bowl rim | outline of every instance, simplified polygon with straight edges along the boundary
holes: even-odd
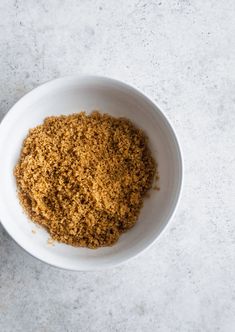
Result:
[[[159,234],[145,247],[129,257],[125,258],[118,262],[111,262],[107,265],[97,266],[90,268],[83,267],[73,268],[66,267],[62,264],[52,262],[46,258],[42,258],[38,255],[29,251],[23,244],[18,242],[7,228],[7,224],[2,221],[4,218],[0,204],[0,222],[3,228],[15,243],[27,253],[40,261],[56,268],[71,271],[88,271],[101,271],[119,266],[138,256],[143,253],[153,245],[166,230],[173,218],[179,205],[182,195],[182,191],[184,179],[184,165],[181,145],[179,139],[176,134],[176,132],[172,124],[155,101],[147,94],[143,92],[133,85],[107,76],[93,75],[67,75],[65,76],[49,80],[30,90],[19,99],[8,111],[3,118],[0,124],[0,143],[1,145],[2,133],[2,129],[7,121],[13,116],[18,105],[32,94],[36,94],[42,90],[57,84],[58,82],[75,81],[80,82],[85,80],[96,81],[110,82],[118,86],[129,89],[138,94],[141,98],[146,99],[152,104],[155,112],[158,112],[171,131],[178,151],[179,171],[179,183],[171,211],[167,219],[165,224]]]

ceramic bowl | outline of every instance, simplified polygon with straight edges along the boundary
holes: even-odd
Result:
[[[172,217],[179,199],[182,183],[182,159],[178,141],[175,133],[166,117],[160,110],[155,103],[135,88],[116,80],[102,77],[86,76],[82,77],[69,77],[57,79],[44,84],[31,91],[18,101],[7,114],[0,125],[0,154],[1,158],[0,165],[0,219],[3,226],[13,239],[30,254],[47,263],[62,268],[74,270],[98,270],[117,265],[139,254],[154,242]],[[22,143],[29,129],[42,123],[44,118],[52,115],[69,114],[83,110],[89,113],[93,110],[98,110],[116,117],[126,117],[145,131],[149,138],[150,147],[159,167],[160,180],[159,182],[160,190],[151,190],[149,197],[145,199],[138,221],[133,228],[121,236],[118,242],[113,246],[94,250],[83,248],[76,248],[68,245],[56,243],[54,245],[48,244],[48,234],[42,227],[36,227],[34,223],[30,221],[24,213],[17,197],[15,179],[13,175],[13,169],[18,159]]]

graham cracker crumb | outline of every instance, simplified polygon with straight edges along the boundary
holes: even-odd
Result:
[[[159,191],[160,189],[159,181],[160,179],[159,174],[157,169],[156,172],[153,183],[153,185],[152,189],[155,190]]]
[[[116,118],[94,111],[90,116],[82,112],[66,116],[55,116],[46,118],[42,124],[30,130],[24,141],[20,157],[14,171],[17,183],[19,199],[28,216],[35,222],[46,228],[53,240],[80,247],[95,248],[112,245],[119,239],[120,235],[132,227],[136,222],[143,203],[143,198],[151,187],[157,167],[148,147],[148,140],[143,131],[137,128],[128,120],[124,118]]]
[[[48,245],[50,245],[54,246],[55,240],[54,240],[51,238],[49,238],[47,242]]]

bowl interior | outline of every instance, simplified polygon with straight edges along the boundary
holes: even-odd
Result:
[[[100,269],[106,266],[113,266],[139,253],[154,241],[168,222],[175,208],[179,195],[182,179],[182,167],[180,151],[173,131],[165,117],[152,102],[138,91],[120,82],[106,78],[90,77],[70,78],[59,79],[45,84],[26,95],[15,105],[3,120],[0,129],[0,154],[1,158],[0,169],[0,216],[2,224],[19,245],[38,258],[49,263],[60,267],[77,270],[87,270]],[[145,131],[149,137],[151,150],[159,166],[160,182],[160,191],[151,190],[150,195],[146,200],[138,221],[135,227],[122,236],[115,246],[94,250],[79,248],[75,248],[62,244],[48,245],[48,235],[46,231],[32,223],[24,214],[17,198],[15,180],[13,174],[13,169],[18,159],[22,142],[29,129],[41,123],[45,117],[53,115],[69,114],[83,110],[89,113],[94,109],[118,117],[122,116],[128,118]],[[31,232],[36,229],[36,233]]]

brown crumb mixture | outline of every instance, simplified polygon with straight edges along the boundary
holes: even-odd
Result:
[[[14,171],[17,183],[19,198],[24,210],[33,221],[45,227],[53,239],[73,246],[95,248],[113,245],[123,233],[132,227],[136,222],[143,202],[143,198],[151,186],[156,169],[156,165],[148,147],[146,135],[128,120],[123,118],[116,118],[97,112],[87,115],[83,112],[67,116],[49,117],[45,119],[43,124],[31,129],[24,141],[20,157]]]

